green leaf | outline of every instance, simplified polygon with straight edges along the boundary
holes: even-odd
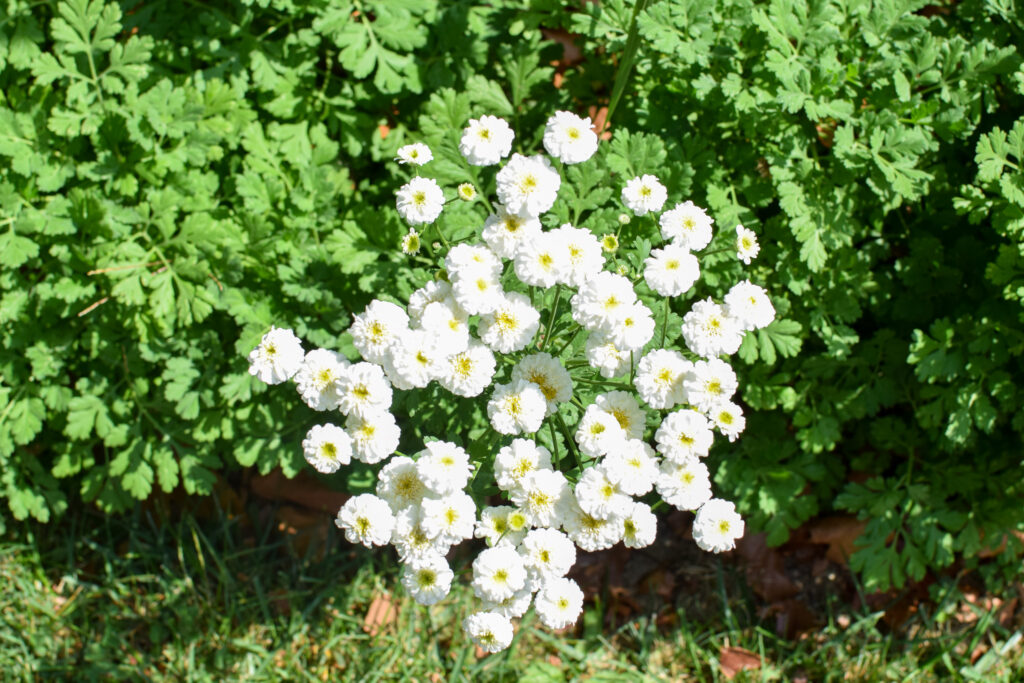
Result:
[[[0,235],[0,263],[10,268],[17,268],[38,255],[39,249],[37,244],[28,238],[15,235],[12,230]]]

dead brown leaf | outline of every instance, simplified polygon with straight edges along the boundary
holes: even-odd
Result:
[[[292,479],[287,479],[280,470],[274,470],[268,474],[253,477],[250,482],[251,491],[262,498],[274,501],[284,501],[297,504],[310,509],[325,512],[334,515],[349,498],[348,494],[331,490],[306,471],[302,471]]]
[[[601,140],[609,140],[612,136],[611,130],[605,130],[607,120],[608,108],[607,106],[598,107],[593,105],[588,108],[588,115],[593,122],[592,128]]]
[[[381,593],[374,597],[367,611],[363,624],[363,630],[373,636],[375,636],[395,621],[397,617],[397,607],[388,593]]]
[[[855,550],[854,543],[859,538],[867,524],[866,520],[859,520],[852,516],[833,516],[818,519],[808,525],[810,543],[829,545],[825,556],[833,562],[842,566],[847,566],[849,558]]]
[[[760,657],[756,654],[742,648],[734,647],[724,647],[720,649],[720,665],[723,675],[726,679],[731,680],[742,670],[756,670],[760,668],[762,663]]]

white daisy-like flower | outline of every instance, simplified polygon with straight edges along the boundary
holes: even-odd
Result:
[[[396,160],[401,164],[408,164],[416,166],[421,166],[431,161],[433,157],[431,150],[427,145],[421,142],[418,142],[400,147],[396,153],[397,155]]]
[[[739,406],[727,400],[723,400],[712,405],[707,412],[708,416],[722,434],[726,436],[730,442],[734,442],[745,428],[745,418]]]
[[[485,166],[495,164],[510,153],[515,134],[505,120],[491,115],[486,115],[476,119],[471,119],[464,130],[459,145],[460,152],[472,166]]]
[[[430,381],[437,377],[445,357],[437,345],[435,337],[423,330],[408,330],[391,346],[388,361],[384,366],[386,375],[394,387],[403,390],[426,387]]]
[[[396,456],[388,461],[378,473],[378,482],[376,486],[376,495],[385,500],[396,514],[407,507],[418,506],[424,497],[428,494],[428,490],[419,474],[416,462],[405,456]]]
[[[562,237],[554,232],[540,234],[531,241],[522,243],[516,253],[514,264],[516,277],[525,284],[545,288],[549,288],[559,283],[567,282],[570,269],[567,250]]]
[[[350,364],[341,354],[327,349],[315,349],[308,352],[294,378],[299,394],[309,407],[318,411],[332,410],[338,407],[340,399],[338,391],[338,383]]]
[[[510,619],[521,617],[530,607],[533,598],[533,594],[528,585],[501,601],[497,601],[483,600],[483,606],[486,611],[495,613]]]
[[[738,321],[728,316],[723,308],[710,298],[694,303],[691,309],[683,318],[682,333],[687,347],[696,354],[705,358],[709,358],[723,354],[730,355],[737,352],[742,342],[743,331]]]
[[[624,529],[623,542],[626,547],[633,548],[647,547],[653,543],[656,537],[657,527],[657,521],[655,516],[648,505],[640,502],[633,502],[628,513],[624,516],[623,523]]]
[[[411,225],[426,224],[433,223],[440,214],[444,206],[444,195],[442,190],[434,179],[417,176],[396,191],[396,206],[399,213],[404,220]]]
[[[669,245],[661,249],[654,249],[645,261],[644,278],[650,288],[662,296],[678,296],[690,290],[699,278],[700,274],[699,262],[695,256],[681,246]]]
[[[605,253],[616,253],[620,245],[618,238],[615,234],[610,233],[601,237],[600,242],[602,249]]]
[[[741,225],[736,225],[736,242],[737,256],[744,264],[749,265],[751,260],[758,255],[760,248],[756,235],[753,231],[746,228]]]
[[[473,563],[473,575],[472,586],[477,597],[494,602],[505,600],[524,587],[527,577],[526,568],[521,557],[514,547],[507,545],[500,545],[480,551]]]
[[[656,432],[657,450],[667,459],[676,463],[683,463],[693,458],[707,457],[714,438],[709,421],[697,411],[690,409],[684,409],[672,413],[666,417]]]
[[[410,295],[407,307],[411,325],[420,325],[421,318],[426,307],[431,303],[446,302],[454,306],[450,283],[443,280],[431,280]]]
[[[453,296],[460,307],[470,315],[488,314],[493,312],[505,301],[505,294],[498,278],[483,270],[476,270],[461,273],[453,279]]]
[[[403,585],[417,603],[424,605],[433,605],[446,597],[450,589],[454,574],[443,556],[434,553],[425,557],[414,559],[405,565],[401,579]]]
[[[590,404],[586,409],[579,423],[575,437],[581,453],[593,457],[599,457],[623,446],[626,439],[626,434],[614,416],[604,411],[595,404]]]
[[[706,551],[717,553],[734,549],[736,539],[743,536],[745,526],[741,517],[736,513],[734,503],[719,499],[710,499],[697,511],[693,526],[693,536],[699,547]]]
[[[609,379],[621,376],[628,372],[631,362],[635,365],[639,360],[639,354],[618,346],[602,332],[593,332],[588,336],[585,347],[585,354],[589,364],[600,372],[601,376]]]
[[[452,299],[439,302],[431,302],[426,305],[421,315],[420,322],[421,329],[432,338],[437,348],[447,356],[464,352],[468,347],[471,340],[468,322],[468,314]],[[443,373],[443,362],[441,367],[438,371],[438,377]]]
[[[692,363],[686,360],[679,352],[665,349],[655,349],[644,356],[639,363],[635,377],[635,385],[641,398],[653,408],[660,409],[667,409],[684,400],[683,389],[683,382],[692,367]]]
[[[520,544],[519,551],[523,558],[530,581],[535,587],[545,580],[565,576],[576,562],[576,547],[567,535],[553,528],[531,529],[525,536]]]
[[[344,415],[355,414],[361,416],[387,411],[391,405],[393,394],[392,388],[381,367],[372,363],[360,362],[343,369],[336,381],[338,400],[338,407]]]
[[[472,340],[464,352],[450,356],[443,367],[439,382],[441,386],[457,395],[465,397],[471,397],[479,395],[491,383],[496,367],[496,361],[493,353],[485,344]]]
[[[677,205],[672,209],[664,212],[659,219],[663,239],[671,240],[674,245],[689,251],[698,251],[706,247],[711,241],[713,234],[712,229],[713,219],[708,216],[705,210],[689,201]]]
[[[416,463],[418,476],[432,493],[441,496],[448,495],[465,488],[471,474],[471,467],[469,455],[464,449],[453,443],[445,441],[426,442],[424,450],[420,451]]]
[[[585,470],[576,485],[575,494],[578,503],[584,512],[599,518],[606,518],[615,512],[622,509],[631,503],[630,497],[624,493],[617,483],[611,481],[607,476],[603,467],[599,465]]]
[[[605,518],[600,518],[586,513],[578,504],[568,505],[568,510],[563,519],[562,526],[569,537],[580,549],[589,552],[611,548],[622,539],[624,531],[622,514],[627,511],[617,511]]]
[[[409,329],[409,318],[406,312],[396,304],[374,299],[366,308],[363,313],[355,315],[349,330],[353,340],[353,344],[365,360],[372,363],[382,364],[387,358],[390,347]]]
[[[461,490],[439,499],[426,498],[422,501],[421,508],[423,512],[422,527],[429,538],[435,538],[445,543],[454,544],[473,537],[476,518],[476,507],[471,497]]]
[[[478,195],[477,189],[470,183],[462,183],[457,188],[457,194],[460,200],[468,202],[474,200]]]
[[[559,524],[571,495],[567,481],[562,473],[548,469],[538,469],[527,473],[519,481],[519,486],[511,491],[512,501],[526,516],[529,523],[535,526],[551,527]]]
[[[454,280],[465,277],[469,277],[481,272],[494,279],[499,279],[502,272],[502,262],[498,255],[486,246],[482,245],[461,243],[453,246],[446,256],[445,261],[445,266],[450,278]]]
[[[547,120],[543,138],[543,145],[549,154],[567,164],[574,164],[583,162],[591,158],[598,148],[598,137],[592,129],[591,118],[582,118],[570,112],[558,111]]]
[[[656,325],[651,312],[642,302],[637,301],[622,308],[620,312],[621,317],[616,320],[609,321],[601,329],[614,344],[627,350],[638,352],[652,339]]]
[[[642,439],[646,421],[646,413],[640,406],[632,394],[624,391],[613,391],[595,396],[595,404],[602,410],[612,415],[624,431],[627,439]]]
[[[713,358],[707,361],[699,361],[695,362],[683,382],[686,401],[696,407],[703,412],[707,412],[713,404],[731,398],[738,388],[738,380],[731,366],[723,360],[717,358]]]
[[[679,462],[667,460],[661,464],[661,472],[655,484],[657,490],[665,502],[685,511],[696,510],[712,497],[710,477],[707,467],[698,458],[688,458]]]
[[[312,426],[302,443],[305,459],[319,472],[327,474],[335,472],[343,465],[347,465],[351,462],[352,452],[352,441],[348,434],[341,428],[332,424]]]
[[[480,339],[494,351],[507,354],[524,349],[532,340],[540,326],[540,314],[531,304],[528,297],[515,291],[504,295],[502,303],[491,313],[480,316],[477,331]]]
[[[500,448],[493,465],[496,484],[503,490],[510,491],[520,487],[522,479],[530,472],[543,469],[551,470],[551,458],[550,453],[545,447],[541,446],[530,440],[518,438],[513,440],[509,445]]]
[[[761,329],[770,324],[775,318],[776,312],[772,303],[764,289],[751,283],[748,279],[734,284],[724,298],[725,309],[728,316],[738,321],[743,330]]]
[[[659,212],[667,198],[667,190],[657,177],[652,175],[643,175],[630,180],[623,189],[621,195],[622,202],[637,216],[645,215],[649,212]]]
[[[535,217],[523,217],[508,211],[502,204],[496,204],[496,214],[489,215],[485,222],[482,233],[482,237],[495,254],[505,259],[514,259],[521,245],[532,241],[538,238],[542,232],[541,222]]]
[[[571,400],[573,389],[573,382],[569,373],[558,359],[545,352],[540,352],[523,357],[512,371],[512,380],[522,379],[534,383],[541,391],[547,403],[546,414],[551,415],[557,410],[558,404]]]
[[[415,229],[410,228],[408,233],[402,238],[401,245],[402,252],[407,255],[414,255],[418,253],[421,247],[421,243],[420,234]]]
[[[593,275],[581,285],[571,301],[573,319],[590,331],[604,331],[610,329],[625,316],[630,307],[637,301],[635,292],[630,281],[621,275],[607,272],[601,272]]]
[[[557,578],[546,581],[541,588],[535,598],[535,608],[538,616],[544,625],[552,629],[560,629],[572,625],[578,620],[583,608],[583,593],[575,581],[567,578]]]
[[[395,547],[401,561],[406,563],[436,555],[445,556],[452,545],[437,538],[430,538],[423,527],[423,511],[419,505],[405,507],[396,513],[396,522],[391,542]]]
[[[474,533],[475,537],[485,539],[488,545],[493,547],[500,544],[504,544],[516,547],[527,534],[525,527],[517,530],[512,530],[509,523],[509,516],[517,510],[513,506],[505,506],[495,506],[486,508],[481,512],[480,519],[476,524]]]
[[[497,174],[496,178],[498,199],[509,211],[519,215],[537,217],[549,210],[556,200],[561,181],[560,175],[553,169],[549,160],[542,155],[528,157],[515,153]]]
[[[604,258],[601,244],[591,231],[585,228],[578,228],[567,223],[548,233],[555,236],[567,255],[568,268],[563,281],[572,287],[578,287],[592,276],[602,271],[604,266]]]
[[[361,416],[354,413],[349,415],[345,424],[346,430],[353,442],[353,456],[358,460],[367,464],[375,464],[390,456],[397,449],[400,438],[400,429],[397,425],[393,415],[385,410]]]
[[[540,429],[548,406],[538,386],[525,380],[517,380],[506,384],[495,384],[493,395],[487,405],[488,417],[494,429],[501,434],[517,435],[522,433],[531,434]]]
[[[395,518],[387,502],[371,494],[362,494],[349,499],[338,512],[335,524],[345,532],[346,539],[351,543],[359,543],[369,547],[389,544],[395,523]]]
[[[250,363],[249,373],[265,383],[271,385],[279,384],[293,377],[299,370],[303,362],[305,355],[301,342],[290,329],[277,328],[272,326],[269,332],[263,335],[260,344],[247,356]]]
[[[494,612],[477,612],[465,618],[463,622],[463,628],[474,644],[488,653],[494,653],[506,649],[511,643],[514,635],[514,631],[511,621],[506,617]]]
[[[600,463],[607,478],[617,486],[624,493],[631,496],[644,495],[652,489],[660,472],[658,462],[653,449],[644,441],[637,439],[630,439],[622,449],[613,450]]]

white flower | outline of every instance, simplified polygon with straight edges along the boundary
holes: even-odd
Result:
[[[512,530],[509,523],[509,517],[516,509],[510,506],[495,506],[486,508],[481,512],[480,519],[476,524],[474,535],[478,538],[484,538],[489,546],[504,544],[515,546],[526,536],[526,529]]]
[[[602,466],[598,465],[584,471],[575,488],[575,493],[579,506],[587,513],[595,517],[604,519],[616,512],[624,509],[630,504],[631,500],[621,489],[617,484],[608,479]]]
[[[582,118],[570,112],[557,111],[547,121],[543,137],[543,145],[549,154],[567,164],[574,164],[583,162],[591,158],[598,148],[598,137],[592,129],[591,118]]]
[[[420,325],[423,313],[428,304],[438,302],[446,302],[454,306],[450,283],[442,280],[431,280],[422,287],[414,291],[410,296],[408,306],[408,314],[413,325]]]
[[[514,133],[505,120],[494,116],[486,115],[476,119],[471,119],[464,130],[459,145],[460,152],[471,165],[484,166],[496,164],[510,152],[514,137]]]
[[[388,378],[395,387],[404,390],[426,387],[430,381],[437,378],[445,357],[437,346],[435,337],[423,330],[407,330],[390,348],[389,362],[384,365]]]
[[[633,496],[643,495],[650,491],[659,474],[659,466],[653,450],[647,443],[638,439],[630,439],[622,449],[613,450],[600,463],[607,478],[617,486],[623,493]]]
[[[695,510],[711,498],[711,486],[709,473],[707,468],[698,458],[689,458],[678,462],[667,460],[661,464],[661,472],[655,484],[658,492],[665,501],[681,510]]]
[[[501,601],[495,601],[483,600],[483,606],[486,611],[495,613],[510,619],[521,617],[529,608],[533,597],[533,593],[527,585],[523,588],[516,592],[511,596]]]
[[[611,391],[597,396],[594,403],[602,410],[612,415],[624,431],[627,439],[642,439],[646,421],[646,414],[631,393],[623,391]]]
[[[514,633],[513,627],[510,620],[506,617],[493,612],[477,612],[465,618],[463,622],[463,629],[475,644],[488,653],[494,653],[506,649],[511,643]]]
[[[542,623],[550,629],[561,629],[573,624],[578,620],[583,608],[583,593],[575,581],[567,578],[557,578],[545,582],[535,598],[535,608]]]
[[[710,499],[697,511],[693,526],[693,535],[696,542],[703,550],[717,553],[734,549],[736,539],[742,537],[745,525],[741,517],[736,513],[734,504],[728,501],[717,499]]]
[[[607,272],[600,272],[590,277],[581,285],[571,301],[573,319],[590,331],[606,330],[612,327],[625,316],[629,309],[636,301],[636,295],[629,280],[620,275]]]
[[[471,339],[468,325],[468,315],[455,302],[453,298],[440,302],[431,302],[425,306],[420,319],[421,328],[432,338],[438,349],[448,356],[465,351],[468,347]],[[435,379],[444,374],[444,361],[437,371]]]
[[[684,400],[683,391],[683,382],[692,365],[679,352],[665,349],[655,349],[644,356],[639,363],[635,377],[635,383],[640,397],[654,409],[667,409]]]
[[[457,188],[457,194],[460,199],[467,202],[475,199],[478,194],[477,189],[470,183],[462,183]]]
[[[248,356],[250,364],[249,373],[266,384],[275,385],[286,381],[297,373],[304,359],[304,352],[300,341],[290,329],[273,327],[263,336],[260,343]]]
[[[392,387],[387,380],[381,367],[372,363],[360,362],[343,369],[336,383],[339,400],[338,406],[344,415],[354,414],[364,416],[385,411],[391,406],[393,394]]]
[[[578,287],[592,276],[602,271],[604,266],[604,258],[601,244],[591,231],[585,228],[577,228],[567,223],[548,233],[555,236],[567,255],[568,269],[563,282],[573,287]]]
[[[505,600],[524,587],[527,576],[525,566],[521,557],[514,547],[507,545],[500,545],[481,551],[473,563],[473,575],[472,586],[477,597],[494,602]]]
[[[656,537],[657,521],[655,516],[648,505],[638,502],[634,502],[623,520],[624,529],[623,542],[626,547],[635,548],[647,547],[653,543]]]
[[[738,387],[738,381],[734,371],[728,363],[717,358],[713,358],[707,361],[698,361],[694,363],[688,375],[684,380],[683,384],[686,400],[700,410],[706,413],[713,404],[732,397]]]
[[[353,442],[353,456],[358,460],[367,464],[374,464],[381,461],[393,453],[397,449],[400,437],[400,430],[396,423],[393,415],[385,411],[381,411],[362,416],[353,413],[349,415],[345,423],[346,429]]]
[[[427,488],[418,472],[417,465],[411,458],[403,456],[396,456],[387,462],[378,473],[378,482],[376,486],[376,495],[387,501],[391,508],[396,514],[405,508],[419,504],[428,492]]]
[[[494,312],[505,300],[504,292],[498,278],[483,270],[477,270],[461,273],[453,279],[453,294],[456,301],[463,310],[470,315],[480,315]]]
[[[704,457],[708,454],[714,438],[710,424],[704,416],[692,409],[685,409],[669,414],[659,427],[656,433],[657,448],[667,459],[676,463],[683,463],[694,457]]]
[[[638,352],[652,339],[655,327],[655,322],[650,310],[639,300],[621,309],[621,315],[619,319],[610,321],[603,326],[600,331],[604,332],[613,343],[627,350]]]
[[[541,469],[551,469],[551,459],[550,452],[544,447],[536,444],[532,441],[520,438],[514,440],[508,445],[501,448],[493,464],[495,480],[500,489],[510,491],[519,488],[522,480],[528,473]]]
[[[589,364],[600,372],[604,378],[614,378],[624,374],[629,370],[631,359],[634,365],[639,359],[639,355],[624,348],[617,347],[604,333],[594,332],[588,336],[585,347],[585,353]]]
[[[728,316],[738,321],[744,330],[758,329],[766,327],[774,320],[776,312],[767,294],[763,288],[753,284],[747,279],[733,285],[724,298],[725,307]]]
[[[539,219],[532,217],[522,217],[510,212],[502,204],[497,204],[496,209],[497,213],[489,215],[485,222],[482,237],[495,254],[505,259],[514,259],[520,246],[537,239],[543,230]]]
[[[341,428],[332,424],[312,426],[302,443],[305,459],[319,472],[329,474],[337,471],[341,465],[347,465],[351,462],[352,450],[352,441],[348,434]]]
[[[654,249],[645,261],[644,278],[650,288],[662,296],[678,296],[689,290],[699,278],[700,273],[699,264],[697,258],[680,246],[669,245],[661,249]]]
[[[496,179],[498,200],[511,212],[523,216],[537,217],[549,210],[556,200],[561,181],[560,175],[554,170],[547,158],[541,155],[527,157],[516,153],[497,174]]]
[[[590,404],[586,409],[579,423],[575,437],[581,453],[593,457],[600,457],[618,448],[622,447],[626,438],[626,434],[614,416],[604,411],[595,404]]]
[[[604,519],[590,515],[582,510],[579,504],[568,506],[569,511],[565,516],[562,526],[571,540],[582,550],[589,552],[610,548],[621,540],[624,532],[622,514],[615,513]]]
[[[624,204],[638,216],[642,216],[652,211],[660,211],[667,197],[667,190],[654,175],[644,175],[630,180],[622,190],[621,197]]]
[[[402,562],[408,562],[437,555],[444,556],[449,551],[451,544],[428,536],[423,527],[423,513],[420,506],[410,506],[402,509],[396,513],[395,529],[392,535],[392,543],[395,547]]]
[[[723,354],[730,355],[736,352],[742,342],[743,331],[739,323],[727,315],[725,311],[709,297],[702,301],[695,302],[690,311],[683,317],[682,332],[687,347],[697,355],[708,358]]]
[[[526,516],[529,523],[535,526],[555,526],[559,524],[564,513],[570,493],[567,481],[562,473],[547,469],[530,471],[519,480],[519,486],[511,491],[512,500]]]
[[[749,265],[750,261],[758,255],[760,248],[755,233],[741,225],[736,225],[736,242],[737,256],[744,264]]]
[[[488,347],[478,341],[471,341],[466,350],[460,353],[450,356],[442,369],[442,373],[439,379],[441,386],[457,395],[465,397],[471,397],[479,395],[491,383],[496,367],[496,362],[493,354]]]
[[[543,395],[537,385],[525,380],[517,380],[508,384],[495,384],[493,395],[487,405],[487,413],[493,427],[498,433],[516,435],[523,433],[533,433],[540,429],[546,412],[547,404]]]
[[[408,330],[409,318],[405,311],[395,304],[374,299],[366,308],[363,313],[354,316],[353,321],[348,331],[352,336],[353,344],[365,360],[372,363],[382,364],[387,358],[390,347]]]
[[[713,219],[708,216],[703,208],[695,205],[690,201],[676,205],[673,209],[664,212],[660,217],[659,222],[663,239],[671,240],[675,246],[690,251],[698,251],[706,247],[712,239],[712,227]]]
[[[410,228],[408,233],[402,238],[401,245],[402,252],[407,255],[414,255],[419,252],[421,245],[420,235],[415,229]]]
[[[338,407],[340,398],[337,384],[350,364],[341,354],[327,349],[315,349],[308,352],[294,378],[299,393],[309,407],[318,411],[332,410]]]
[[[375,545],[382,546],[389,543],[395,523],[395,518],[387,502],[371,494],[363,494],[350,498],[339,510],[335,522],[338,527],[344,530],[346,538],[350,543],[360,543],[368,547]]]
[[[424,143],[418,142],[400,147],[397,151],[397,161],[402,164],[409,164],[417,166],[421,166],[427,163],[433,159],[432,153],[429,147]]]
[[[722,434],[726,436],[731,443],[736,440],[745,427],[745,419],[739,406],[729,401],[723,400],[711,406],[707,412],[709,417]]]
[[[546,401],[546,414],[553,414],[557,409],[559,403],[568,402],[572,398],[573,386],[571,376],[558,359],[545,352],[539,352],[524,357],[512,370],[512,380],[524,379],[536,385],[541,391]]]
[[[482,245],[473,245],[462,243],[451,248],[445,259],[445,266],[452,280],[464,277],[469,277],[482,272],[488,277],[497,280],[502,274],[502,262],[498,255],[487,247]]]
[[[435,494],[442,496],[454,493],[465,488],[471,474],[471,466],[469,456],[464,449],[453,443],[445,441],[433,441],[425,444],[425,449],[419,453],[416,463],[418,475],[425,485]]]
[[[436,539],[449,544],[454,544],[473,537],[474,533],[476,507],[471,497],[463,492],[459,491],[440,499],[426,498],[422,501],[421,507],[423,512],[422,527],[429,538]]]
[[[405,565],[402,576],[403,585],[417,603],[424,605],[431,605],[435,604],[445,597],[449,592],[454,575],[444,557],[435,553],[422,558],[417,558]]]
[[[561,577],[567,574],[576,561],[576,549],[574,544],[564,533],[552,528],[531,529],[525,536],[519,548],[532,583],[542,582],[543,580]]]
[[[444,196],[443,192],[434,179],[417,176],[396,191],[396,206],[399,213],[406,222],[412,225],[433,223],[440,214],[444,206]]]
[[[522,350],[530,343],[539,328],[540,314],[531,304],[529,298],[521,293],[513,292],[505,294],[502,301],[493,312],[481,316],[477,329],[480,339],[493,350],[502,353],[509,353]]]
[[[560,235],[550,232],[540,234],[530,241],[522,243],[516,253],[514,264],[516,277],[524,284],[548,288],[560,283],[567,282],[570,270],[567,250]]]

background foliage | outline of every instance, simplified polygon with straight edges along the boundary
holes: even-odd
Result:
[[[1024,283],[1024,111],[1023,14],[1013,0],[962,3],[726,0],[709,9],[691,1],[632,3],[493,2],[240,0],[227,3],[6,0],[0,16],[0,479],[11,517],[49,520],[76,494],[108,511],[123,510],[158,488],[208,492],[219,470],[239,466],[293,473],[303,466],[299,442],[314,417],[289,392],[269,392],[248,377],[243,357],[272,323],[291,327],[308,343],[351,351],[342,333],[372,295],[401,299],[432,274],[395,248],[404,229],[391,207],[401,169],[391,160],[401,143],[455,135],[471,114],[507,115],[518,132],[537,131],[552,110],[605,104],[634,18],[642,46],[604,154],[620,174],[656,172],[675,196],[709,207],[724,246],[739,221],[758,232],[763,247],[750,275],[770,290],[782,319],[742,346],[744,401],[751,410],[745,439],[716,451],[719,490],[777,543],[814,514],[847,510],[868,521],[854,565],[876,589],[1006,546],[999,569],[1019,568],[1020,543],[1011,532],[1024,530],[1020,394]],[[415,416],[424,433],[439,434],[452,419],[474,420],[475,403],[459,401]],[[563,50],[539,28],[571,31],[584,56],[554,68]],[[733,281],[739,267],[722,253],[707,271],[708,288]],[[438,158],[433,175],[462,177],[458,158]],[[424,411],[409,400],[398,413]]]

